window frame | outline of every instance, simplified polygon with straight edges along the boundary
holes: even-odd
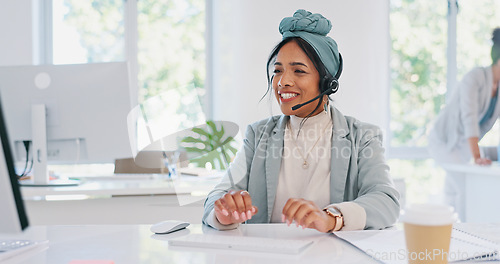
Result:
[[[447,91],[445,96],[447,102],[457,84],[457,59],[456,61],[457,53],[457,17],[459,5],[458,0],[447,0],[448,4],[447,23],[448,21],[447,40],[447,60],[446,87]],[[431,158],[426,147],[413,147],[409,146],[397,147],[391,145],[393,136],[390,128],[391,122],[391,117],[390,104],[388,103],[387,108],[388,115],[386,125],[386,131],[389,131],[387,142],[387,159],[404,159],[408,160],[421,159],[426,159]],[[390,94],[392,87],[390,79],[388,93],[389,101],[390,103]],[[393,49],[390,45],[388,49]],[[392,45],[392,40],[389,44]],[[390,2],[388,2],[389,6]]]

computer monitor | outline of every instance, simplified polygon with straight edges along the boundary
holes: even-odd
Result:
[[[2,111],[1,101],[0,103],[0,171],[0,234],[7,233],[18,233],[29,226],[28,219],[26,214],[17,179],[17,176],[14,170],[13,156],[11,150],[4,118]]]
[[[30,146],[29,152],[33,162],[33,185],[43,186],[62,183],[57,181],[49,181],[46,164],[107,163],[112,163],[115,159],[132,157],[128,138],[127,115],[131,109],[131,100],[127,62],[113,62],[111,63],[99,63],[64,65],[48,65],[6,66],[0,67],[0,90],[2,97],[8,132],[11,137],[15,161],[24,165],[27,159],[26,145]]]

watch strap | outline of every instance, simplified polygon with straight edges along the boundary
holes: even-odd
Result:
[[[337,231],[341,229],[343,225],[343,217],[341,213],[338,209],[329,207],[322,210],[327,213],[327,214],[335,218],[335,223],[334,228],[328,231],[328,233],[335,231]],[[330,208],[334,210],[329,210]],[[334,211],[336,212],[331,212]]]

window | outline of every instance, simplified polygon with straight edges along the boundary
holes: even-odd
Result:
[[[455,1],[433,1],[391,0],[390,5],[390,31],[392,44],[390,65],[391,69],[390,109],[391,115],[390,128],[391,134],[390,147],[423,147],[427,145],[426,135],[434,119],[446,102],[446,93],[450,94],[455,87],[447,85],[447,77],[448,63],[454,62],[451,58],[456,57],[457,75],[452,77],[459,81],[465,73],[474,67],[490,65],[491,31],[496,27],[500,26],[499,20],[500,0],[458,0],[458,14],[448,21],[448,16],[454,16],[449,10],[449,2]],[[448,41],[449,37],[456,38],[456,54],[447,54]],[[456,21],[456,37],[454,32],[448,33],[449,21]]]
[[[195,93],[200,96],[204,96],[205,67],[205,0],[147,0],[135,1],[137,13],[131,15],[125,0],[96,0],[90,1],[68,0],[52,0],[53,63],[57,64],[119,61],[128,60],[132,63],[138,63],[131,67],[138,68],[138,103],[170,90],[176,91],[180,96],[190,93]],[[138,38],[128,40],[137,44],[138,48],[136,54],[127,54],[125,41],[126,31],[137,27]],[[134,25],[124,23],[128,13],[133,19]],[[126,58],[132,55],[136,58]],[[196,113],[187,113],[193,116]]]
[[[391,116],[390,123],[390,130],[392,134],[390,141],[391,147],[422,147],[427,144],[426,133],[429,126],[444,102],[446,91],[446,67],[447,61],[446,57],[447,35],[447,1],[423,1],[400,0],[391,2],[390,27],[392,46],[390,65],[391,72],[390,107]]]
[[[124,2],[120,0],[94,1],[62,0],[53,0],[53,16],[52,20],[53,26],[53,43],[52,60],[54,64],[67,64],[76,63],[99,62],[121,61],[125,60],[125,47]]]
[[[151,123],[160,124],[156,128],[164,133],[174,130],[176,125],[178,130],[201,123],[206,118],[200,108],[204,101],[206,67],[205,58],[206,48],[205,35],[206,27],[205,18],[206,0],[91,0],[87,1],[75,0],[46,0],[44,8],[52,12],[45,13],[45,17],[51,17],[53,22],[43,29],[47,34],[52,36],[52,46],[48,53],[53,55],[44,63],[65,64],[120,61],[126,60],[130,62],[132,86],[136,84],[137,96],[133,101],[146,105]],[[139,133],[139,141],[148,143],[150,138]],[[168,123],[160,117],[166,115],[172,117]],[[67,172],[63,165],[58,171]]]
[[[140,101],[170,89],[177,89],[182,93],[187,93],[186,87],[190,84],[201,89],[204,85],[205,75],[205,0],[165,0],[161,1],[155,0],[140,0],[138,4],[138,29],[139,37],[138,42],[139,84],[142,88],[139,93]]]
[[[389,151],[395,153],[389,163],[393,177],[405,177],[408,190],[408,199],[412,202],[424,202],[439,199],[438,195],[441,191],[445,172],[435,166],[426,153],[427,140],[426,135],[433,121],[446,102],[446,98],[453,92],[455,82],[460,81],[465,73],[477,66],[487,66],[491,64],[490,52],[491,46],[491,35],[493,28],[500,26],[500,0],[442,0],[436,1],[390,0],[390,19],[391,49],[390,128]],[[499,128],[498,124],[481,140],[480,145],[499,145]],[[456,27],[456,32],[448,29]]]

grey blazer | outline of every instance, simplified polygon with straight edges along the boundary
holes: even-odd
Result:
[[[333,122],[330,187],[330,204],[352,201],[365,208],[367,218],[365,229],[380,229],[393,225],[398,217],[400,208],[399,201],[399,194],[395,188],[389,173],[389,168],[385,161],[382,143],[382,134],[378,127],[361,122],[351,117],[347,117],[335,108],[331,107],[331,117]],[[236,189],[248,191],[252,198],[252,203],[259,208],[259,212],[246,223],[269,223],[275,200],[284,142],[284,131],[290,116],[281,115],[257,122],[248,126],[245,137],[243,149],[239,151],[235,159],[219,184],[209,194],[205,202],[204,208],[203,223],[208,225],[207,218],[213,210],[215,201],[220,198],[231,189],[231,177],[234,182]]]
[[[500,114],[500,100],[498,100],[494,111],[492,117],[485,122],[480,127],[479,123],[482,118],[487,112],[491,99],[493,79],[492,71],[491,67],[478,67],[473,69],[465,75],[455,90],[445,108],[441,110],[430,132],[430,137],[446,145],[447,149],[451,150],[460,143],[471,137],[478,137],[480,140],[492,127]]]

